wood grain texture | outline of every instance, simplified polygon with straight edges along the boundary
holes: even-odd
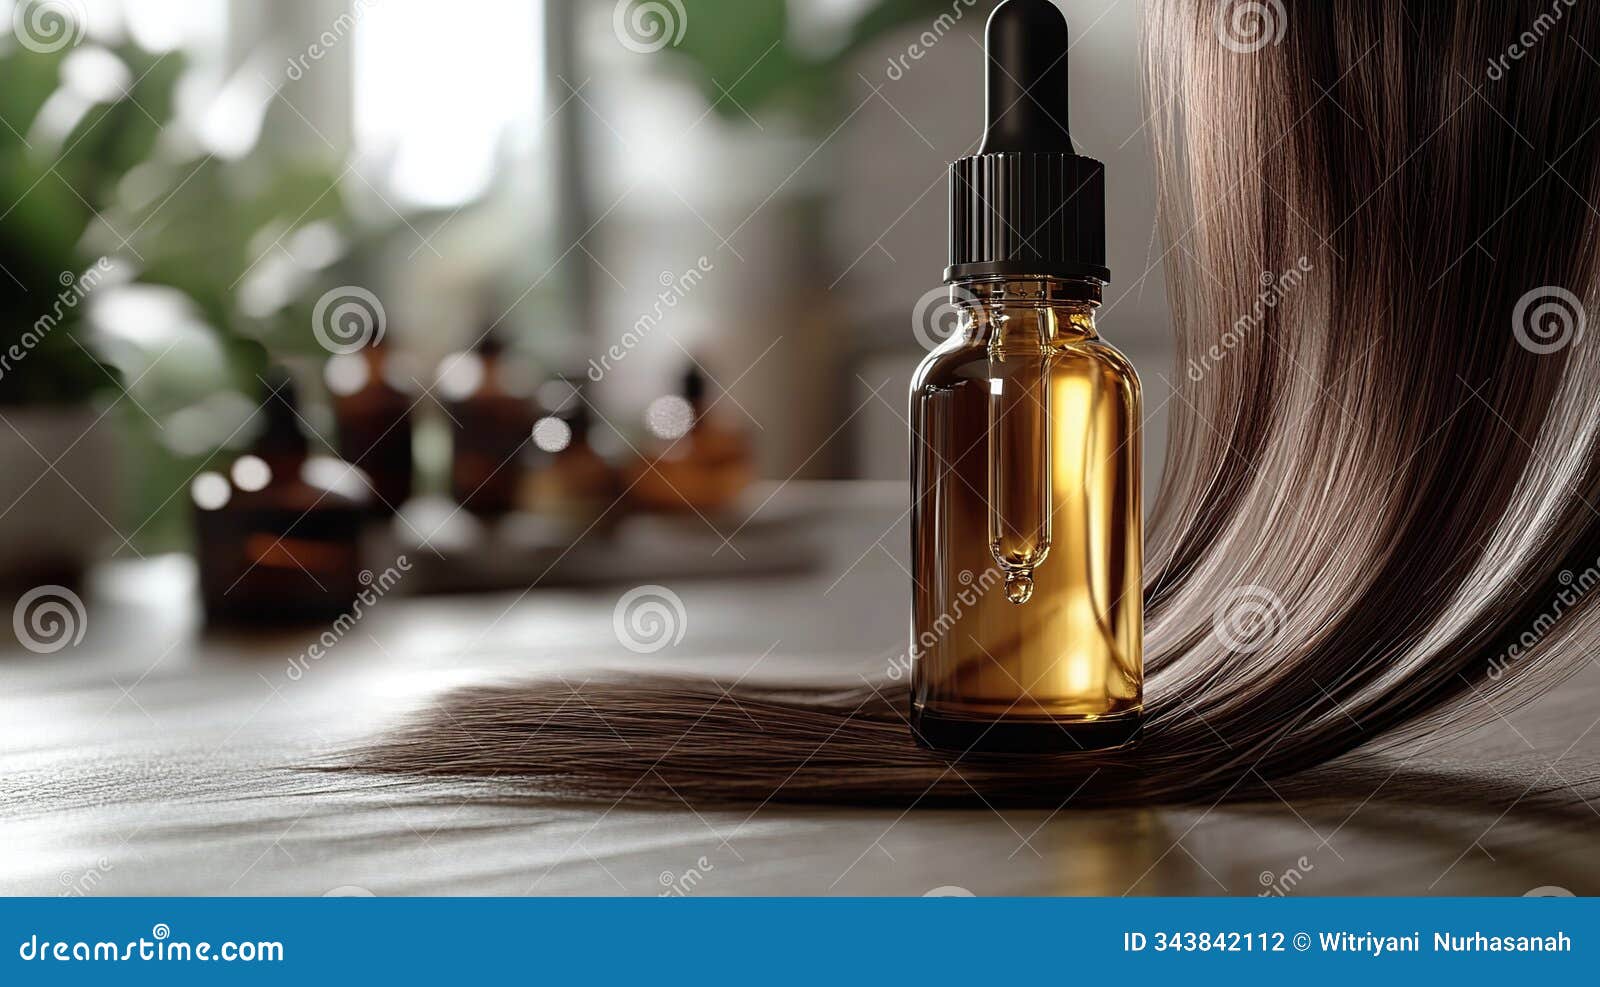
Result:
[[[381,894],[659,894],[688,883],[694,894],[920,894],[951,885],[982,895],[1021,894],[1296,894],[1520,894],[1545,886],[1600,893],[1600,669],[1592,664],[1565,688],[1505,717],[1485,709],[1485,726],[1471,733],[1348,760],[1278,786],[1279,797],[1243,805],[1104,810],[845,810],[768,805],[755,811],[556,804],[482,784],[353,782],[304,769],[353,744],[383,734],[455,686],[554,675],[577,682],[600,671],[639,668],[818,681],[878,674],[904,647],[903,521],[894,498],[849,494],[816,533],[827,560],[809,575],[674,583],[689,616],[684,640],[651,656],[631,655],[612,632],[612,608],[629,586],[443,598],[386,598],[297,681],[287,671],[322,628],[264,639],[200,633],[191,604],[188,563],[177,558],[110,566],[86,591],[88,632],[79,646],[41,657],[12,646],[0,660],[0,893],[319,895],[350,886]]]

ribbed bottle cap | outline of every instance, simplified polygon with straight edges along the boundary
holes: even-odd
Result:
[[[945,273],[945,281],[986,276],[1048,276],[1110,281],[1106,260],[1104,165],[1074,152],[1068,121],[1067,53],[1070,39],[1065,19],[1051,0],[1006,0],[993,11],[986,28],[987,75],[985,136],[977,154],[954,161],[951,168],[950,266]]]

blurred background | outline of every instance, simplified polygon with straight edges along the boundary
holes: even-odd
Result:
[[[0,0],[0,569],[13,587],[75,582],[105,559],[197,558],[206,611],[217,620],[340,612],[369,562],[409,550],[423,571],[410,588],[454,590],[804,565],[809,481],[905,482],[905,392],[912,369],[946,328],[937,301],[946,248],[947,162],[972,150],[981,125],[981,28],[992,4],[962,0],[456,0],[446,22],[435,5],[374,0]],[[1149,479],[1155,480],[1170,359],[1137,52],[1138,0],[1071,0],[1075,140],[1108,166],[1111,270],[1101,330],[1139,366],[1147,391]],[[771,535],[767,551],[740,551],[742,540]]]
[[[1356,893],[1502,893],[1584,880],[1570,862],[1596,858],[1560,832],[1527,829],[1492,799],[1470,814],[1457,801],[1407,815],[1380,760],[1386,798],[1304,805],[1038,812],[647,808],[522,806],[470,787],[343,787],[295,770],[371,741],[462,685],[645,670],[740,681],[900,682],[908,671],[907,388],[914,367],[951,327],[943,296],[950,161],[975,149],[982,118],[982,31],[990,0],[0,0],[0,585],[14,637],[0,640],[0,894],[191,894],[720,893],[1288,893]],[[1145,112],[1179,94],[1141,92],[1138,29],[1145,0],[1058,0],[1071,26],[1072,129],[1080,150],[1107,164],[1110,269],[1100,331],[1133,359],[1145,386],[1146,497],[1157,482],[1173,371]],[[1567,753],[1589,693],[1566,690],[1566,719],[1539,707],[1467,758],[1506,775],[1466,787],[1513,796]],[[1455,760],[1410,769],[1431,786],[1461,770]]]

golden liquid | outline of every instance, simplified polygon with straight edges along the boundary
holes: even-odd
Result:
[[[1024,724],[1031,721],[1066,730],[1110,717],[1138,717],[1142,701],[1142,516],[1140,502],[1140,393],[1137,375],[1123,356],[1096,336],[1087,287],[1069,282],[1016,281],[986,285],[977,299],[962,306],[958,334],[925,360],[913,381],[911,400],[913,479],[913,723],[925,716]]]

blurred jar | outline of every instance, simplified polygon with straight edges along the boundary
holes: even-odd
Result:
[[[529,510],[549,517],[588,526],[620,519],[620,512],[613,510],[621,489],[619,472],[590,442],[593,414],[585,393],[585,382],[579,377],[560,376],[541,386],[538,397],[543,416],[534,424],[532,436],[537,452],[523,487],[523,505]]]
[[[374,494],[374,512],[391,516],[412,496],[414,479],[412,412],[415,404],[417,387],[402,358],[381,342],[354,353],[335,355],[324,366],[324,378],[331,396],[336,420],[340,456],[362,469],[370,479]]]
[[[713,512],[730,508],[754,479],[752,448],[746,434],[717,415],[708,397],[709,383],[697,364],[686,369],[680,394],[660,397],[647,410],[646,425],[653,438],[643,458],[630,470],[631,498],[642,507],[656,510]]]
[[[348,611],[361,589],[360,531],[371,500],[369,490],[358,472],[337,458],[308,456],[308,443],[301,430],[295,390],[286,372],[272,371],[258,414],[265,426],[249,450],[231,463],[226,473],[204,472],[192,481],[202,600],[209,621],[275,624],[331,620]]]
[[[516,510],[523,474],[522,460],[535,419],[527,373],[521,362],[510,358],[502,341],[493,333],[486,333],[470,352],[453,354],[440,363],[437,385],[453,436],[451,496],[473,514],[495,516]]]

